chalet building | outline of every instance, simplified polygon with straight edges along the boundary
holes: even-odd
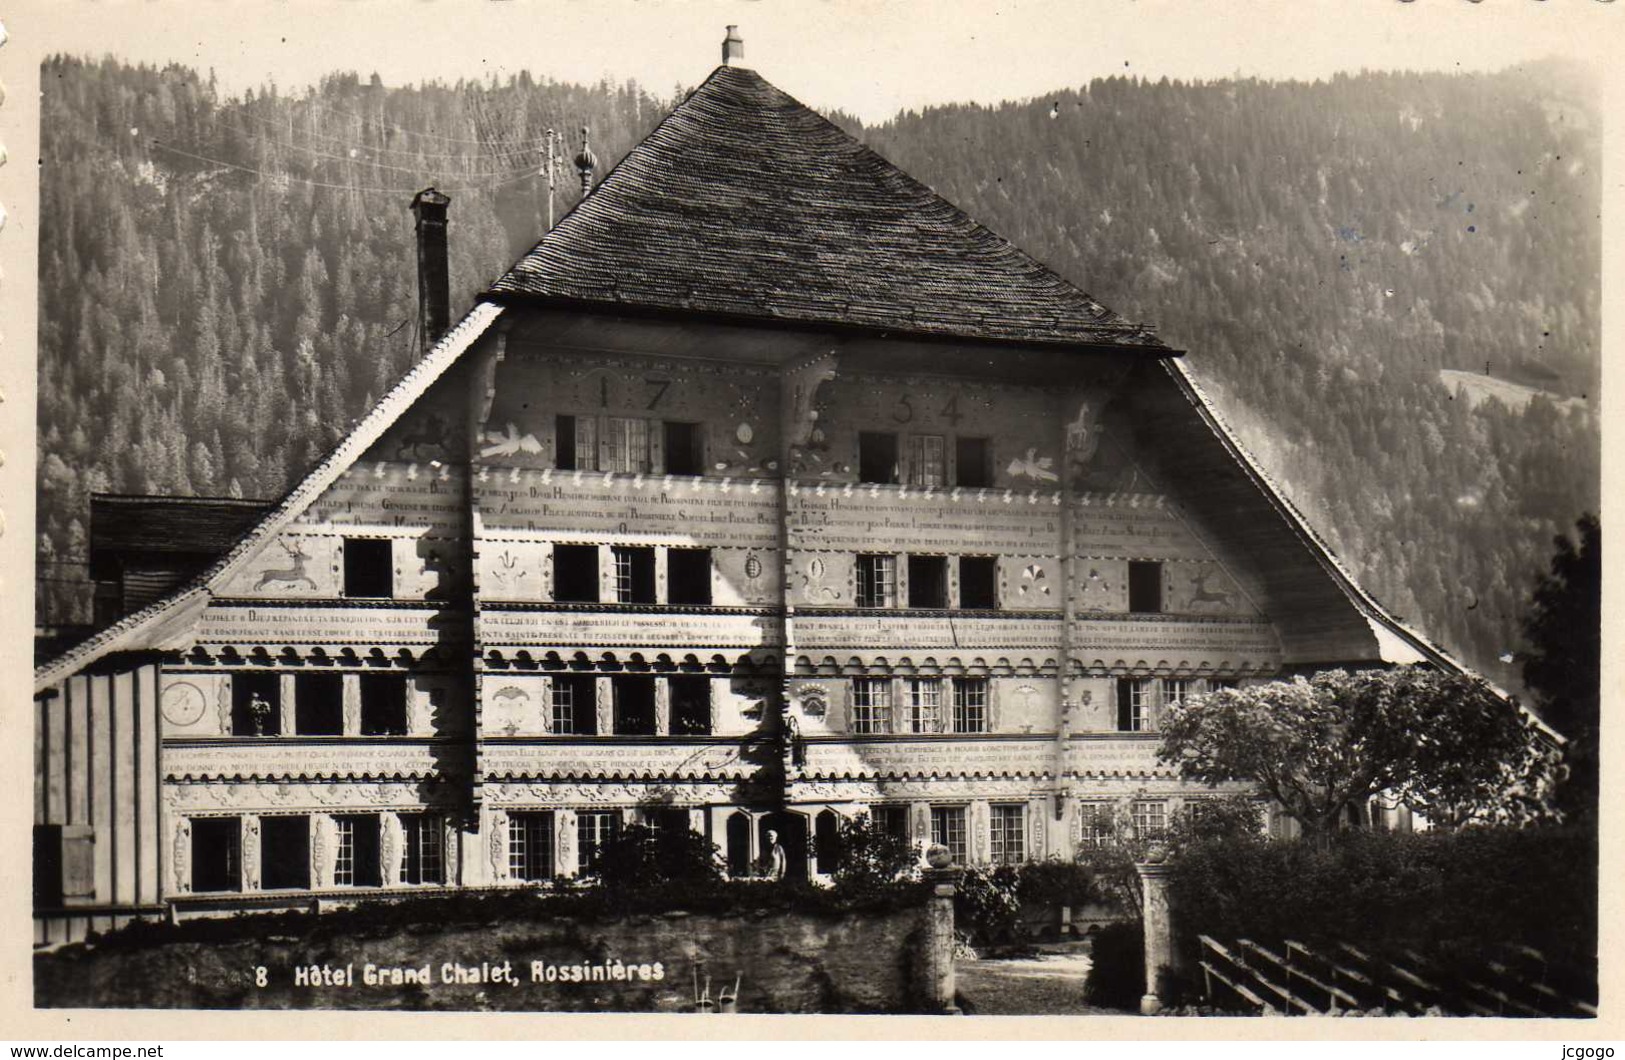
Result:
[[[1155,759],[1157,719],[1169,704],[1207,689],[1339,666],[1451,662],[1365,596],[1235,442],[1169,347],[1149,328],[1118,316],[745,67],[732,33],[720,66],[453,326],[446,315],[447,197],[430,189],[414,200],[427,354],[329,456],[274,505],[99,499],[110,526],[97,559],[106,629],[36,671],[36,912],[41,943],[145,915],[178,915],[445,888],[494,888],[593,873],[599,845],[633,822],[702,832],[743,875],[779,833],[793,876],[827,874],[837,821],[858,813],[972,864],[1072,855],[1119,812],[1147,831],[1208,789],[1186,785]]]

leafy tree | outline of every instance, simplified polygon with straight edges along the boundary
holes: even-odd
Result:
[[[1533,722],[1479,678],[1418,667],[1350,672],[1335,670],[1239,689],[1221,689],[1169,708],[1164,720],[1160,757],[1187,778],[1214,784],[1226,781],[1253,781],[1314,837],[1328,836],[1346,820],[1349,809],[1383,793],[1446,825],[1486,819],[1527,820],[1546,815],[1558,753]]]
[[[1566,535],[1557,535],[1549,572],[1540,579],[1523,630],[1531,649],[1521,654],[1525,683],[1534,691],[1542,716],[1570,741],[1564,752],[1569,774],[1557,793],[1562,810],[1585,820],[1596,813],[1599,791],[1598,746],[1600,711],[1601,545],[1600,520],[1589,513],[1577,521],[1578,545]]]

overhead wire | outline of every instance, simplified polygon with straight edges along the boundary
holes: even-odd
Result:
[[[391,187],[333,183],[292,174],[270,173],[260,169],[202,155],[176,147],[154,137],[150,142],[152,146],[173,154],[209,164],[250,174],[275,182],[287,181],[336,190],[370,193],[415,194],[421,187]],[[503,186],[539,176],[538,169],[532,168],[512,174],[503,179],[492,181],[462,181],[446,184],[444,190],[490,189]]]
[[[380,146],[364,146],[357,149],[386,154],[404,155],[415,158],[479,159],[486,156],[478,153],[460,152],[441,152],[421,151],[411,148]],[[279,129],[290,128],[291,124],[288,120],[271,119],[245,111],[238,111],[239,115],[267,126]],[[354,139],[308,129],[303,135],[348,146],[355,146]],[[485,141],[477,142],[497,150],[505,149],[509,145]]]
[[[348,164],[356,164],[410,173],[423,173],[426,166],[402,166],[355,156],[349,156],[320,150],[316,148],[247,131],[241,129],[242,135],[255,140],[287,149],[299,151],[322,158],[332,159]],[[506,176],[518,171],[519,166],[508,169],[463,171],[460,176]],[[445,156],[428,155],[423,157],[458,157],[467,162],[484,161],[480,156],[471,155]],[[352,147],[351,151],[362,152],[376,150],[365,146]],[[458,167],[437,167],[452,171]]]

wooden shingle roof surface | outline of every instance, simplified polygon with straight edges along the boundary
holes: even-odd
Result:
[[[274,502],[225,498],[175,497],[96,494],[91,497],[90,551],[174,552],[223,554],[274,507]]]
[[[723,65],[612,170],[589,196],[490,289],[492,297],[532,296],[543,300],[870,328],[907,333],[1026,343],[1139,347],[1154,356],[1172,353],[1149,329],[1124,319],[751,70]]]

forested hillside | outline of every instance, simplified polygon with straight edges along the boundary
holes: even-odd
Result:
[[[1505,684],[1517,678],[1497,657],[1518,645],[1518,623],[1556,535],[1598,504],[1600,255],[1597,117],[1560,67],[1532,73],[1477,76],[1363,74],[1310,85],[1248,81],[1194,85],[1113,78],[1019,105],[941,107],[866,129],[838,117],[856,135],[1125,315],[1159,324],[1260,459],[1364,584],[1392,609]],[[59,58],[43,71],[39,531],[42,621],[82,619],[86,499],[93,490],[277,496],[347,430],[417,354],[410,194],[431,183],[451,193],[453,297],[457,311],[529,245],[545,224],[546,183],[535,176],[544,129],[590,130],[602,175],[673,103],[633,85],[584,88],[537,81],[388,88],[347,75],[291,96],[266,90],[226,100],[199,74]],[[1579,402],[1469,400],[1442,380],[1440,370],[1480,373]],[[559,214],[574,202],[576,182],[567,165],[556,201]]]

